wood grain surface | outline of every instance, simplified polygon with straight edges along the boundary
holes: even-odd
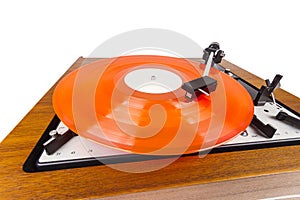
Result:
[[[70,199],[95,198],[107,196],[122,195],[130,193],[141,192],[171,188],[177,188],[209,183],[216,182],[220,184],[244,178],[248,178],[266,175],[270,177],[274,176],[279,173],[283,173],[288,176],[291,172],[300,171],[300,146],[290,146],[243,151],[210,154],[201,159],[198,155],[192,156],[182,157],[170,165],[157,171],[136,174],[118,171],[104,165],[99,166],[34,173],[26,173],[22,171],[22,165],[37,142],[54,115],[51,102],[53,86],[33,108],[7,137],[0,145],[0,199]],[[263,80],[250,73],[245,71],[225,60],[221,64],[226,68],[228,68],[241,77],[258,87],[262,84],[265,84]],[[275,94],[278,99],[298,112],[300,112],[300,99],[280,89]],[[71,67],[68,72],[73,70],[86,63],[97,59],[85,58],[80,57]],[[263,184],[263,178],[261,181],[254,184]],[[225,188],[220,186],[219,192]],[[299,173],[295,177],[299,177]],[[243,190],[240,193],[242,196]],[[238,189],[236,193],[238,196]]]
[[[300,172],[293,172],[291,173],[284,173],[272,175],[268,175],[246,178],[217,182],[187,186],[144,192],[133,193],[129,194],[106,197],[102,198],[105,200],[113,200],[117,199],[128,200],[142,200],[153,199],[157,200],[174,199],[199,199],[204,200],[208,199],[221,200],[244,199],[250,200],[265,199],[300,199]]]

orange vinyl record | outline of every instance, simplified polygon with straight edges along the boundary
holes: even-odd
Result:
[[[217,89],[208,96],[202,94],[192,101],[188,101],[185,96],[186,92],[181,87],[183,83],[193,80],[202,76],[205,65],[188,59],[161,56],[143,55],[125,56],[100,60],[83,66],[64,77],[58,84],[53,95],[53,104],[55,112],[62,122],[79,135],[104,145],[135,153],[155,155],[175,155],[197,152],[215,147],[233,138],[245,130],[252,120],[254,109],[252,100],[245,88],[234,79],[219,70],[211,68],[209,76],[217,80]]]

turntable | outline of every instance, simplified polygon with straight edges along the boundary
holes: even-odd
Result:
[[[206,48],[203,58],[191,58],[187,59],[159,56],[125,56],[114,59],[84,58],[80,57],[58,83],[41,100],[1,145],[0,150],[2,171],[1,178],[7,197],[39,196],[41,198],[86,198],[115,195],[176,187],[206,186],[202,183],[215,183],[227,185],[228,189],[210,194],[210,198],[228,194],[233,190],[241,193],[253,190],[250,188],[231,188],[232,183],[227,180],[244,180],[244,184],[257,182],[264,191],[274,188],[298,188],[296,184],[300,168],[300,156],[299,99],[279,88],[282,76],[278,74],[271,80],[262,80],[223,59],[224,53],[213,44]],[[113,67],[104,70],[104,79],[99,81],[96,68],[107,62]],[[145,129],[138,129],[154,122],[152,129],[158,127],[163,120],[163,128],[153,134]],[[144,171],[114,170],[123,168],[149,167],[148,173],[139,173]],[[167,109],[162,112],[161,108],[153,109],[156,103]],[[154,170],[153,166],[162,164],[167,163],[164,167]],[[280,181],[288,178],[289,182],[278,186]],[[90,110],[94,113],[91,120],[82,120],[90,116]],[[192,137],[180,135],[192,132]],[[149,81],[158,83],[151,86],[147,85]],[[174,141],[169,148],[161,148]],[[181,123],[179,119],[185,120],[182,126],[176,126]],[[263,179],[267,175],[271,175],[270,179]],[[277,185],[265,184],[269,181]],[[94,96],[89,98],[90,90]],[[131,119],[127,122],[128,112]],[[80,79],[74,79],[79,73]],[[117,119],[115,125],[111,119]],[[213,121],[224,122],[221,125]],[[184,126],[184,123],[195,126]],[[122,126],[118,130],[116,124]],[[145,76],[148,81],[143,83]],[[87,74],[92,76],[87,80]],[[107,98],[116,95],[113,99]],[[183,131],[178,133],[181,127]],[[284,172],[288,174],[277,174]]]
[[[205,50],[203,58],[198,61],[187,59],[159,56],[127,56],[110,59],[99,60],[86,65],[72,72],[59,82],[53,95],[53,104],[56,114],[24,165],[24,171],[29,172],[43,171],[96,165],[133,162],[169,158],[199,154],[215,153],[229,151],[235,151],[300,144],[300,125],[299,114],[279,101],[275,100],[273,92],[280,86],[281,75],[277,75],[272,82],[266,79],[266,85],[257,88],[219,64],[225,54],[219,47],[218,43],[213,43]],[[158,104],[166,109],[166,115],[164,119],[161,110],[151,111],[151,107]],[[155,130],[164,121],[163,128]]]

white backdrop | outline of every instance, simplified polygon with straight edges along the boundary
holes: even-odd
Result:
[[[282,88],[300,97],[299,78],[298,48],[300,44],[300,30],[299,26],[300,12],[299,2],[295,0],[282,1],[254,0],[242,1],[238,0],[190,1],[164,1],[160,0],[142,1],[138,0],[122,1],[111,0],[107,1],[39,1],[12,1],[0,2],[0,54],[1,58],[0,69],[0,90],[1,94],[0,103],[0,141],[7,135],[75,60],[80,56],[87,56],[101,43],[113,36],[126,31],[141,28],[160,28],[172,30],[183,34],[195,41],[201,46],[205,47],[214,41],[218,41],[226,54],[226,59],[263,78],[272,78],[277,73],[283,74]]]

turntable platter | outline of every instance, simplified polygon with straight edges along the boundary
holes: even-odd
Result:
[[[235,80],[224,73],[212,68],[209,75],[218,81],[217,89],[208,96],[200,95],[195,101],[186,101],[185,92],[180,86],[185,82],[198,78],[203,74],[204,68],[203,64],[186,59],[160,56],[126,56],[100,60],[86,65],[70,73],[59,82],[53,94],[53,106],[56,114],[70,129],[79,135],[99,143],[122,150],[136,153],[156,155],[170,155],[197,152],[218,146],[233,138],[246,129],[253,117],[254,109],[252,99],[247,91]]]

